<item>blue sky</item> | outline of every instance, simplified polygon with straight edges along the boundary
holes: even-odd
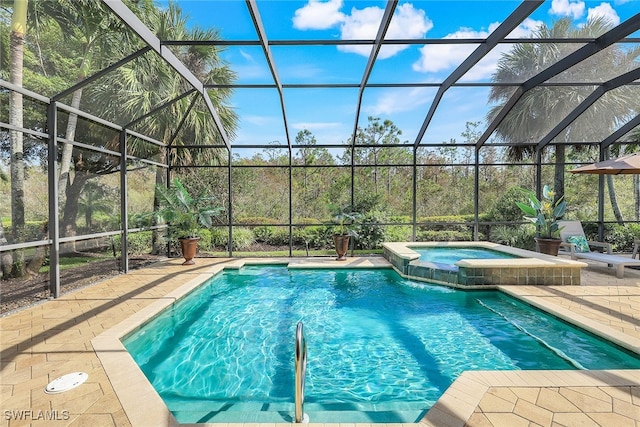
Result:
[[[374,38],[387,3],[371,0],[288,1],[256,0],[268,40],[317,39],[343,40]],[[423,0],[419,1],[399,1],[386,39],[433,38],[482,38],[487,36],[519,5],[519,1],[502,0],[492,1]],[[285,89],[284,97],[291,143],[300,129],[309,129],[320,143],[338,144],[345,143],[353,131],[358,95],[358,89]],[[281,83],[360,83],[368,59],[370,46],[271,46]],[[439,45],[384,46],[368,82],[373,83],[403,82],[408,83],[430,82],[441,83],[477,45]],[[368,115],[391,120],[403,131],[402,140],[414,141],[438,88],[372,88],[364,92],[359,126],[366,126]],[[237,89],[232,103],[240,118],[240,127],[234,145],[251,144],[286,143],[279,95],[274,89]],[[615,25],[640,11],[640,0],[595,1],[553,0],[544,3],[512,33],[512,37],[527,37],[538,25],[569,16],[577,27],[593,16],[605,16]],[[450,88],[444,97],[423,142],[443,142],[454,138],[460,141],[467,121],[483,121],[487,110],[487,88]],[[224,40],[258,40],[244,0],[219,1],[215,0],[184,1],[178,3],[194,25],[218,28]],[[256,46],[235,46],[226,48],[222,56],[238,74],[239,84],[273,84],[272,78],[261,48]],[[501,53],[512,47],[502,43],[462,78],[460,82],[488,82]]]

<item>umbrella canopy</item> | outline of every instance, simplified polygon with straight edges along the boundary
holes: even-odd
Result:
[[[573,173],[598,174],[611,174],[615,175],[620,174],[640,174],[640,153],[633,154],[627,155],[612,159],[606,160],[588,165],[580,167],[570,171]]]

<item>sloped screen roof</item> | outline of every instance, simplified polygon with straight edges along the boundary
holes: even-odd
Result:
[[[607,65],[607,49],[630,51],[638,48],[640,21],[635,2],[615,3],[572,1],[387,1],[179,1],[178,5],[188,16],[190,26],[216,27],[220,39],[197,43],[216,47],[234,72],[232,106],[240,119],[237,134],[227,142],[236,147],[292,146],[299,131],[307,129],[314,134],[318,145],[337,146],[354,140],[357,127],[364,127],[369,116],[392,120],[402,131],[402,143],[410,145],[434,145],[459,139],[468,122],[481,123],[482,135],[476,145],[502,142],[496,131],[514,106],[526,99],[523,95],[535,89],[553,99],[558,91],[573,90],[577,95],[559,117],[557,109],[539,124],[531,139],[515,142],[545,145],[553,142],[560,129],[578,123],[583,112],[605,106],[604,94],[623,85],[636,91],[640,74],[637,61],[624,69]],[[529,46],[534,53],[540,45],[555,45],[555,56],[543,63],[530,59],[537,66],[524,72],[500,75],[501,58]],[[599,16],[608,23],[597,33],[552,31],[556,22],[565,19],[577,30]],[[634,129],[633,116],[617,129],[605,129],[592,133],[594,140],[564,141],[591,143],[604,141],[623,126]],[[113,2],[107,2],[133,29],[140,30],[140,25]],[[160,46],[169,46],[196,44],[190,40],[160,40]],[[489,95],[494,87],[501,87],[502,99],[490,101]],[[217,90],[217,85],[207,85],[206,90]],[[549,31],[541,32],[541,24]]]

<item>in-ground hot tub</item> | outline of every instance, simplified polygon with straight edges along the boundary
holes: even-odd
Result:
[[[587,264],[580,262],[489,242],[383,242],[384,256],[401,275],[412,279],[432,282],[459,287],[489,287],[499,285],[580,285],[580,272]],[[448,252],[459,248],[462,252],[473,248],[474,256],[467,258],[462,255],[458,257],[446,255],[449,261],[441,262],[437,259],[432,260],[428,258],[428,249],[444,249]],[[489,251],[492,256],[482,257],[483,251]]]

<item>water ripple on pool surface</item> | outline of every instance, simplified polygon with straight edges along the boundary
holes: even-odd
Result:
[[[571,364],[549,348],[558,349],[590,369],[640,367],[638,359],[607,344],[497,292],[489,291],[466,292],[406,281],[391,270],[288,270],[282,267],[246,267],[238,271],[221,274],[125,340],[125,345],[172,411],[180,412],[184,422],[195,420],[185,415],[188,402],[210,402],[203,407],[211,409],[212,402],[262,402],[261,408],[277,408],[277,402],[293,402],[295,328],[298,321],[304,322],[308,346],[306,401],[323,407],[362,408],[369,410],[401,408],[409,402],[416,402],[418,410],[427,410],[462,371],[473,369],[572,369]]]

